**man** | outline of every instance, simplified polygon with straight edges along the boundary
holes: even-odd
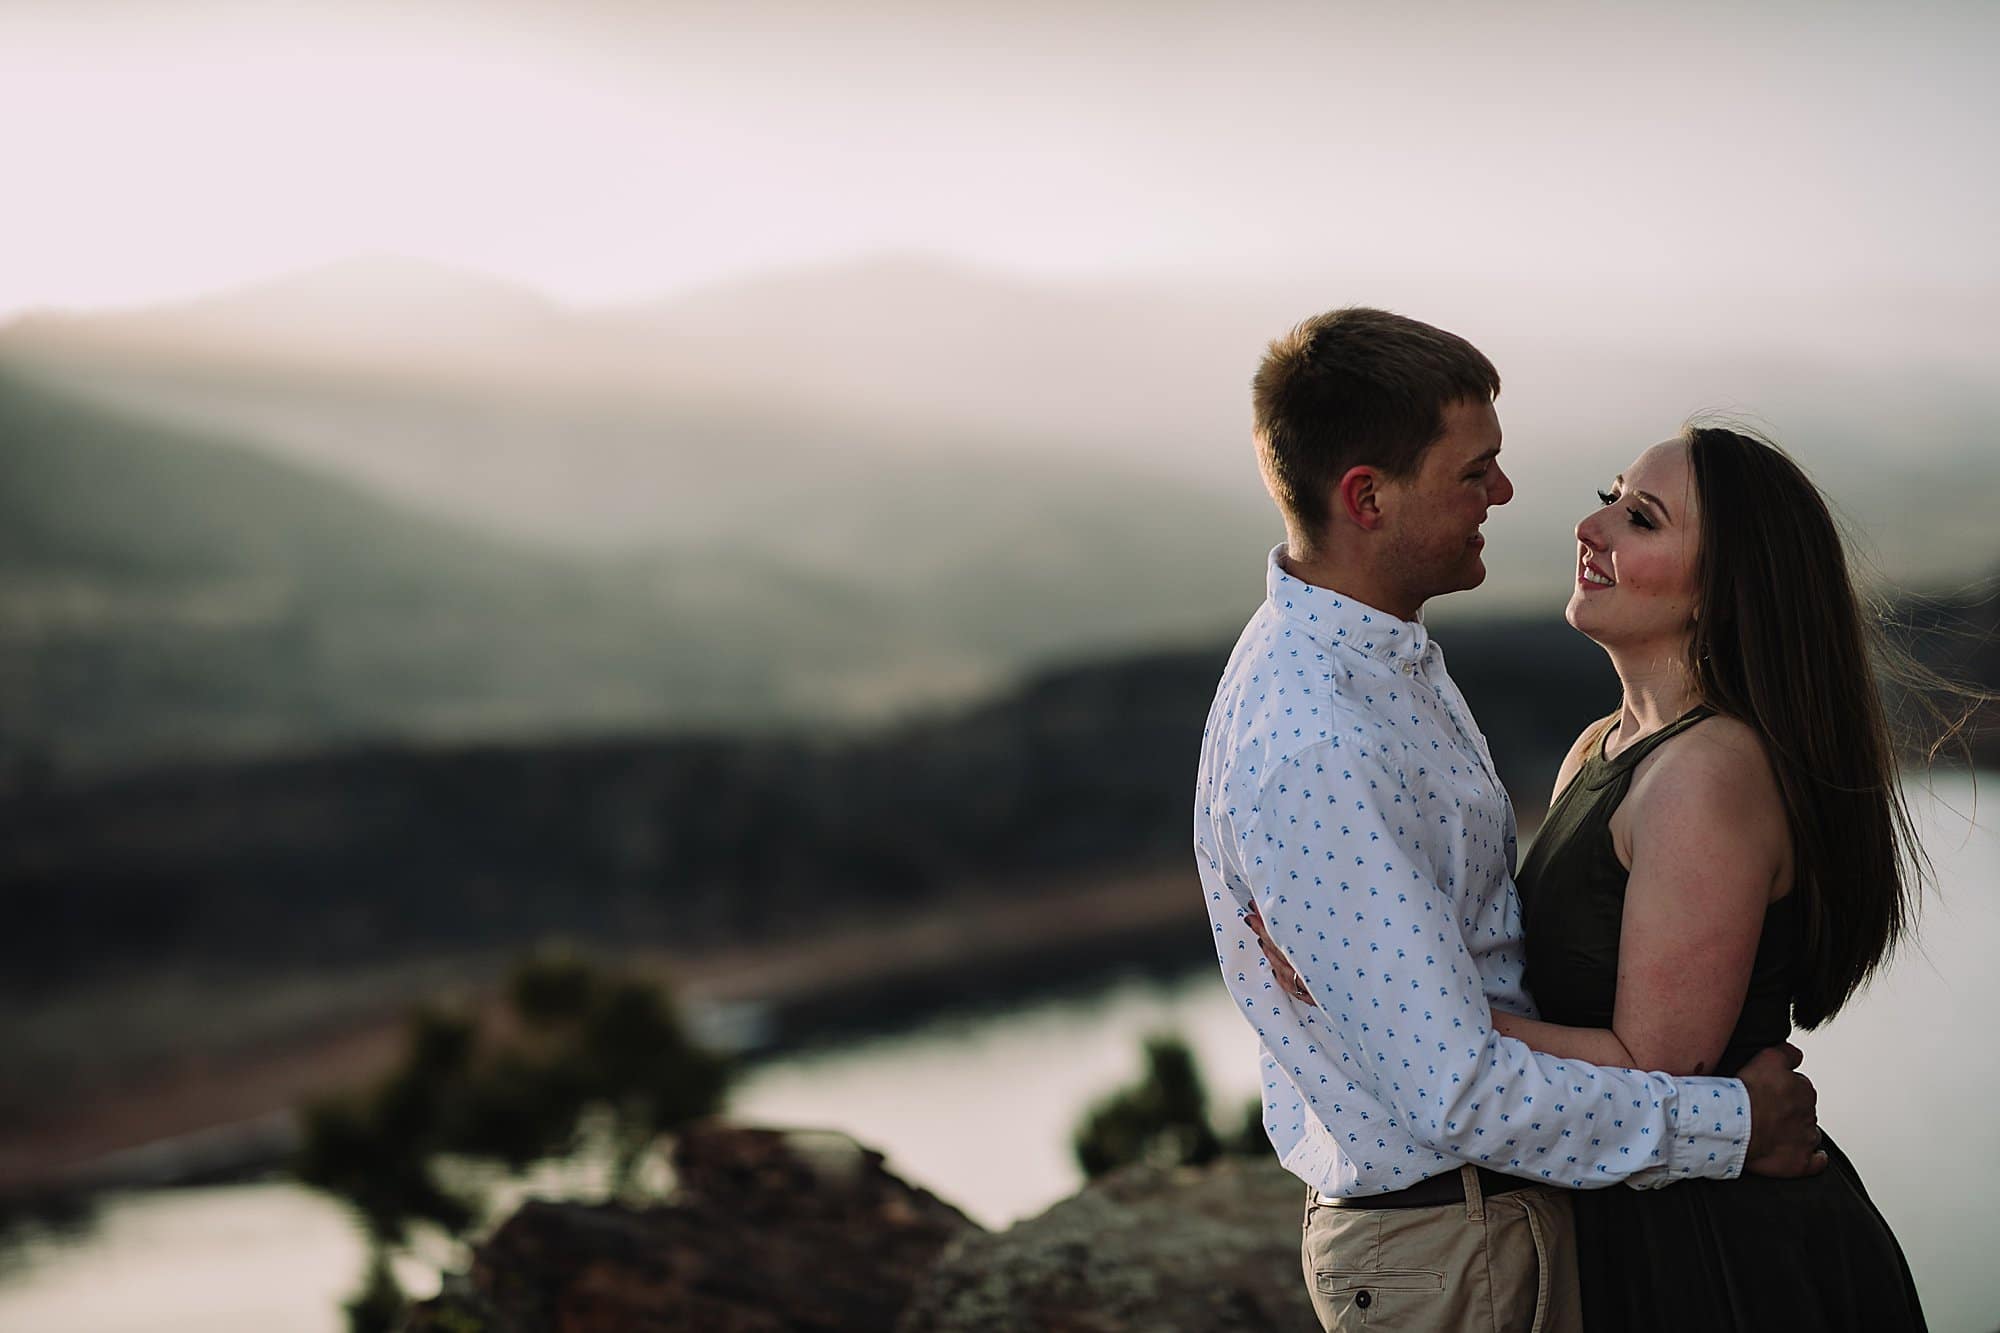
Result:
[[[1513,812],[1483,739],[1419,617],[1426,600],[1483,582],[1481,523],[1514,491],[1499,462],[1498,373],[1462,338],[1391,313],[1354,307],[1313,318],[1271,345],[1254,383],[1255,433],[1263,479],[1286,520],[1287,542],[1269,555],[1266,597],[1232,653],[1207,720],[1197,782],[1194,845],[1226,985],[1261,1040],[1265,1128],[1283,1164],[1309,1186],[1302,1257],[1313,1304],[1327,1330],[1380,1322],[1437,1329],[1578,1329],[1573,1230],[1562,1189],[1821,1170],[1813,1093],[1791,1048],[1762,1052],[1736,1079],[1678,1078],[1554,1059],[1493,1032],[1492,1009],[1527,1015]]]

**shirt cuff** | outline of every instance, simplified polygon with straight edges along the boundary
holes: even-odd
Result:
[[[1671,1147],[1666,1165],[1633,1178],[1630,1183],[1637,1188],[1652,1188],[1694,1178],[1731,1179],[1741,1176],[1750,1137],[1749,1098],[1740,1080],[1708,1077],[1675,1078],[1676,1096],[1667,1101]]]

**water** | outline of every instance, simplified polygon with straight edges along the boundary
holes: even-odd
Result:
[[[1141,1038],[1164,1027],[1182,1031],[1198,1054],[1218,1110],[1231,1126],[1256,1086],[1255,1042],[1207,970],[1173,983],[1118,981],[1085,998],[1047,1001],[788,1059],[750,1072],[731,1100],[740,1121],[842,1129],[887,1153],[891,1169],[953,1201],[989,1227],[1034,1214],[1080,1185],[1067,1136],[1085,1105],[1139,1073]],[[2000,1074],[1990,1030],[2000,1011],[2000,833],[2000,774],[1981,781],[1983,828],[1969,827],[1971,783],[1940,779],[1939,798],[1918,803],[1945,892],[1926,906],[1921,954],[1913,952],[1827,1031],[1798,1039],[1821,1095],[1821,1121],[1849,1152],[1904,1245],[1937,1333],[1991,1333],[2000,1326],[2000,1271],[1986,1238],[1988,1201],[2000,1193]],[[359,1281],[365,1254],[358,1232],[338,1205],[288,1184],[264,1184],[126,1195],[105,1201],[95,1227],[74,1237],[30,1242],[16,1267],[0,1273],[0,1329],[55,1333],[221,1333],[282,1328],[305,1333],[340,1333],[339,1302]],[[436,1272],[412,1263],[399,1272],[417,1295],[435,1289]]]

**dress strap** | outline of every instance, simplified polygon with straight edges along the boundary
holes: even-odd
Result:
[[[1603,751],[1612,729],[1606,725],[1589,749],[1589,766],[1596,768],[1589,786],[1601,787],[1610,781],[1627,773],[1648,754],[1669,739],[1699,722],[1715,714],[1715,710],[1707,705],[1697,705],[1674,721],[1628,746],[1615,757],[1605,758]]]

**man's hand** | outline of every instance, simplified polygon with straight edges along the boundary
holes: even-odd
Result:
[[[1816,1121],[1817,1094],[1807,1077],[1796,1072],[1804,1054],[1792,1044],[1760,1050],[1736,1075],[1745,1085],[1750,1100],[1751,1135],[1744,1166],[1745,1173],[1776,1177],[1798,1177],[1814,1175],[1826,1168],[1828,1156],[1819,1146],[1822,1137]]]
[[[1287,993],[1309,1005],[1317,1005],[1304,982],[1281,950],[1270,939],[1260,912],[1253,901],[1244,918],[1258,939],[1262,951],[1273,970],[1275,980]]]

